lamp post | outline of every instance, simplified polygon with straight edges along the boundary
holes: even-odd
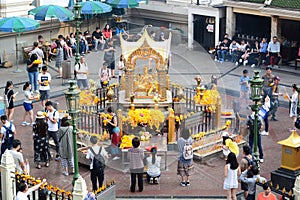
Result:
[[[70,86],[66,92],[65,90],[65,95],[67,106],[68,112],[72,119],[73,133],[73,137],[74,163],[74,167],[73,186],[78,177],[79,177],[78,164],[77,142],[76,127],[76,122],[79,111],[79,95],[80,91],[76,89],[75,90],[76,85],[76,81],[74,80],[70,80],[69,82]]]
[[[254,108],[255,115],[253,116],[255,117],[254,122],[254,149],[253,154],[257,161],[258,159],[259,161],[258,144],[258,136],[259,132],[258,127],[258,108],[259,110],[258,102],[261,100],[262,96],[262,91],[263,81],[259,76],[260,71],[256,70],[254,70],[254,77],[250,80],[251,94],[251,100],[255,102],[255,104],[251,107]]]
[[[81,5],[78,3],[81,1],[77,0],[76,1],[76,2],[73,9],[74,13],[75,24],[76,30],[75,36],[76,42],[76,48],[75,61],[75,65],[79,63],[80,58],[79,47],[79,27],[81,23]],[[76,79],[75,73],[74,75],[74,79]]]

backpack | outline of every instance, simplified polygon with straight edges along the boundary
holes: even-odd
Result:
[[[99,171],[103,170],[105,167],[105,161],[103,156],[101,154],[102,148],[101,146],[97,155],[91,147],[90,146],[90,150],[94,156],[93,163],[93,169]]]
[[[258,164],[257,161],[253,155],[251,160],[246,156],[243,158],[246,159],[248,163],[248,167],[249,166],[251,165],[252,167],[256,166],[257,168]]]
[[[193,159],[193,149],[192,145],[188,142],[186,142],[183,149],[183,158],[186,160]]]
[[[251,160],[246,156],[243,158],[246,159],[248,163],[248,166],[253,166],[250,168],[257,167],[259,166],[258,161],[254,158],[256,157],[252,156],[252,160]],[[248,170],[247,173],[247,178],[252,178],[253,177],[252,170]]]
[[[3,100],[6,107],[9,107],[10,102],[12,98],[12,95],[8,100],[8,95],[7,97],[8,93],[12,90],[10,88],[7,92],[7,93],[4,92]]]
[[[255,120],[250,116],[248,116],[248,123],[247,124],[249,128],[250,132],[250,134],[254,134],[254,122]],[[262,120],[258,119],[258,130],[260,130],[262,125],[261,121]]]
[[[14,138],[14,134],[12,130],[12,124],[11,122],[9,127],[3,126],[5,128],[6,132],[4,140],[4,143],[1,145],[5,145],[5,149],[9,149],[9,151],[12,147],[12,145]]]

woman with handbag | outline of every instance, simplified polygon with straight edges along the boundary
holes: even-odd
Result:
[[[73,128],[70,124],[71,117],[70,116],[66,116],[62,118],[61,123],[61,127],[60,127],[57,135],[59,144],[59,153],[61,157],[62,171],[63,169],[63,175],[68,176],[69,174],[69,168],[71,168],[71,173],[74,173],[74,168],[73,149],[73,138],[72,134],[73,132]]]
[[[267,95],[265,99],[264,104],[261,108],[259,112],[260,113],[262,113],[261,117],[263,118],[264,122],[264,131],[261,132],[261,136],[262,135],[268,136],[269,134],[269,128],[268,117],[271,104],[270,103],[270,99],[268,95]]]

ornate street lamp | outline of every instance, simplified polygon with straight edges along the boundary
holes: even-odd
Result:
[[[64,91],[66,100],[68,112],[72,119],[73,132],[74,160],[74,168],[73,185],[79,176],[78,163],[77,143],[76,126],[76,121],[80,110],[79,103],[80,98],[79,97],[80,91],[74,87],[76,87],[76,81],[74,80],[70,80],[69,82],[70,86],[67,91]]]
[[[251,100],[255,102],[255,104],[251,107],[254,108],[255,115],[253,116],[255,117],[254,122],[254,149],[253,154],[257,161],[258,160],[259,162],[258,144],[258,136],[259,132],[258,127],[258,108],[259,110],[258,102],[261,100],[262,96],[263,78],[262,80],[259,76],[260,71],[256,70],[254,70],[254,77],[250,80],[251,94]]]
[[[76,2],[73,9],[74,13],[74,15],[76,30],[75,36],[76,42],[76,48],[75,61],[75,65],[79,63],[80,58],[79,47],[79,27],[81,23],[81,5],[78,3],[81,1],[77,0],[76,1]],[[74,79],[76,79],[75,73],[74,75]]]

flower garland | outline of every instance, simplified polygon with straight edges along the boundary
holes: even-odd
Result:
[[[145,125],[149,125],[152,130],[154,126],[157,129],[155,130],[159,130],[160,124],[164,122],[165,118],[164,113],[163,115],[162,111],[153,109],[133,109],[135,110],[130,110],[127,117],[123,117],[123,123],[129,123],[132,127],[136,127],[140,124]]]

